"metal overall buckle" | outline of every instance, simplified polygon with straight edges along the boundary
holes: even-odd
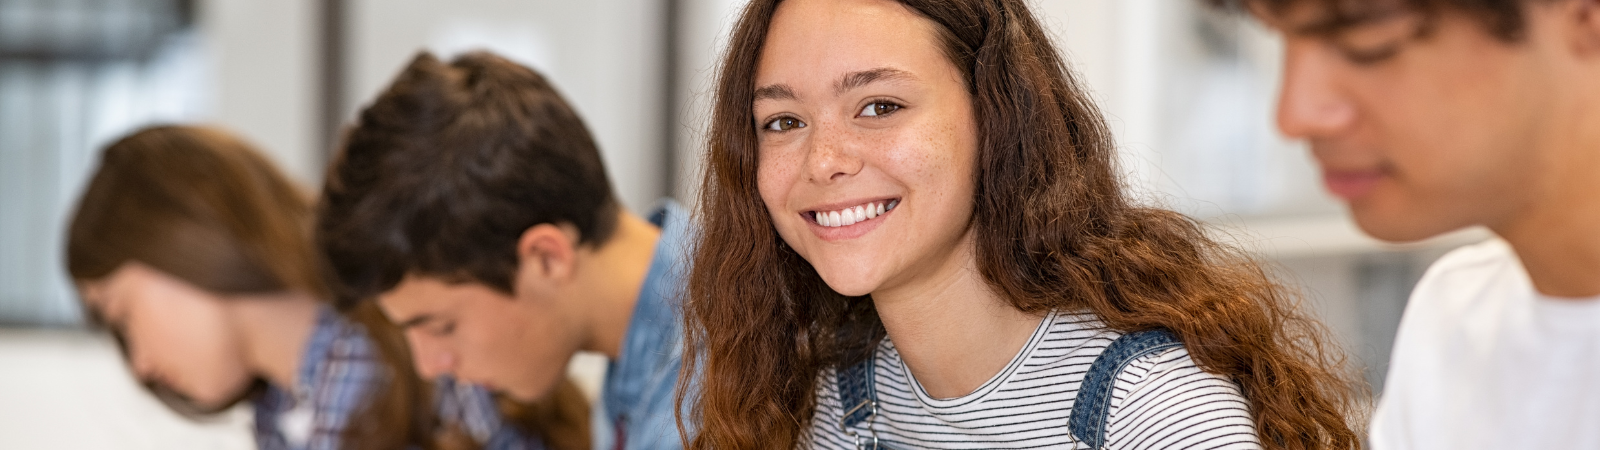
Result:
[[[855,448],[858,450],[880,450],[879,439],[873,425],[878,414],[878,403],[874,400],[869,399],[863,401],[846,411],[841,418],[839,424],[840,428],[845,434],[855,439]],[[864,426],[869,431],[870,436],[863,436],[845,426],[845,418],[851,417],[855,413],[863,408],[871,407],[869,414],[864,420]],[[868,437],[870,437],[870,447],[866,446]]]

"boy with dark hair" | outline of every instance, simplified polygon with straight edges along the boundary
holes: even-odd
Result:
[[[1417,240],[1469,226],[1487,226],[1498,238],[1454,251],[1434,264],[1413,292],[1397,338],[1384,394],[1373,420],[1371,443],[1378,449],[1541,448],[1600,448],[1600,190],[1600,0],[1242,0],[1242,5],[1286,37],[1285,71],[1277,120],[1284,133],[1309,140],[1328,189],[1347,202],[1358,225],[1374,237],[1395,241]]]
[[[406,330],[418,372],[427,377],[446,375],[483,385],[524,403],[543,399],[563,376],[568,360],[580,349],[602,353],[611,359],[598,408],[610,424],[593,430],[597,443],[613,442],[604,448],[651,449],[680,447],[672,400],[682,353],[679,302],[689,229],[687,214],[668,200],[644,220],[618,206],[594,141],[581,120],[549,83],[532,70],[487,53],[466,54],[447,64],[422,52],[362,114],[329,171],[319,213],[317,240],[326,257],[340,299],[347,302],[376,301],[387,316]]]

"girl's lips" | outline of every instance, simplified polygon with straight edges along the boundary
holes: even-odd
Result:
[[[815,224],[830,228],[848,226],[873,219],[894,209],[899,203],[898,199],[870,201],[836,208],[810,210],[801,214]]]
[[[831,242],[852,239],[862,236],[872,231],[900,206],[900,199],[891,199],[864,203],[831,211],[821,211],[817,210],[805,211],[800,214],[814,234],[823,240]]]

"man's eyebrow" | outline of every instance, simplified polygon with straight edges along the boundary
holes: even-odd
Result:
[[[792,89],[786,85],[780,84],[775,84],[761,87],[755,90],[753,101],[770,100],[794,100],[796,97]]]
[[[892,80],[914,80],[916,77],[910,73],[902,70],[886,67],[881,67],[862,71],[854,72],[847,74],[834,84],[836,94],[843,93],[877,81]]]
[[[1331,36],[1347,29],[1400,16],[1413,11],[1407,7],[1384,7],[1382,8],[1369,8],[1363,11],[1345,12],[1333,11],[1316,20],[1294,26],[1288,34],[1307,36]]]
[[[425,324],[434,319],[434,316],[429,314],[424,314],[417,316],[396,324],[399,329],[406,329],[413,328]]]

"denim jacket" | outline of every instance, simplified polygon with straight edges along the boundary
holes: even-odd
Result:
[[[660,450],[682,448],[676,423],[674,393],[682,360],[682,338],[681,305],[689,262],[688,248],[692,235],[688,214],[675,202],[666,199],[648,216],[649,221],[660,228],[662,233],[656,247],[652,262],[640,293],[617,359],[608,365],[594,428],[595,449]]]

